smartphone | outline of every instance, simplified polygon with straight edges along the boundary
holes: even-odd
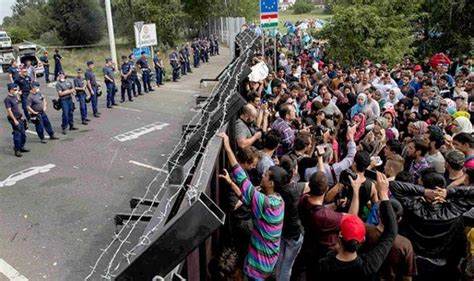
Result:
[[[370,170],[366,170],[364,174],[366,178],[372,179],[372,180],[376,181],[376,177],[377,175],[375,171]]]
[[[316,146],[316,148],[318,156],[322,156],[324,154],[325,150],[325,146],[321,145],[317,145],[319,146]]]

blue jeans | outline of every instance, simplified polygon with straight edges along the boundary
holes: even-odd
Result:
[[[155,68],[156,76],[156,83],[157,85],[161,85],[162,83],[162,79],[163,73],[161,68]]]
[[[78,93],[76,94],[76,98],[79,103],[80,114],[81,116],[81,121],[85,121],[86,118],[87,120],[87,112],[86,97],[86,93],[84,92],[82,93]]]
[[[132,89],[133,93],[134,96],[141,95],[141,84],[138,78],[138,76],[134,75],[132,75],[131,78],[132,83],[131,84]],[[135,88],[136,85],[136,90]]]
[[[280,252],[276,266],[275,265],[276,279],[278,281],[288,281],[290,280],[292,268],[296,258],[301,249],[303,242],[303,234],[300,234],[300,237],[296,240],[286,239],[282,237],[280,245]]]
[[[48,83],[50,82],[49,77],[49,66],[44,66],[44,72],[45,82]]]
[[[66,97],[68,98],[64,98],[60,99],[62,108],[62,122],[61,129],[66,129],[69,125],[69,128],[72,128],[74,123],[73,116],[73,102],[71,97]]]
[[[189,59],[186,61],[186,64],[187,72],[192,72],[191,67],[191,63]]]
[[[21,101],[22,107],[24,114],[25,117],[28,122],[30,119],[30,115],[27,109],[27,98],[29,94],[29,92],[23,92],[21,95]]]
[[[92,87],[93,91],[93,94],[91,94],[91,103],[93,114],[97,114],[98,112],[98,99],[97,95],[98,89],[95,85],[95,87]]]
[[[148,69],[144,69],[142,72],[142,79],[143,83],[144,91],[147,92],[151,90],[150,75],[150,71]]]
[[[12,131],[14,146],[14,151],[19,151],[24,148],[24,147],[26,140],[26,136],[24,124],[24,120],[18,119],[17,120],[19,123],[17,127],[14,123],[12,119],[8,119],[12,127],[13,133]]]
[[[45,129],[46,131],[50,137],[54,135],[54,131],[47,115],[44,111],[43,113],[38,114],[38,122],[39,123],[35,124],[36,131],[38,135],[41,140],[44,139],[44,133]]]
[[[111,107],[114,102],[115,88],[115,84],[113,83],[106,83],[107,93],[106,99],[107,103],[107,107]]]
[[[55,64],[54,75],[54,81],[56,81],[59,75],[60,74],[58,73],[63,71],[62,66],[61,64]]]

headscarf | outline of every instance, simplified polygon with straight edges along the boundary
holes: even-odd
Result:
[[[386,118],[384,117],[377,117],[375,120],[376,123],[383,129],[387,129],[388,127],[388,122]]]
[[[419,130],[419,135],[420,135],[424,134],[428,132],[428,129],[429,125],[424,121],[418,121],[413,123],[413,126]]]
[[[473,132],[473,128],[472,124],[469,119],[463,116],[459,116],[461,117],[458,117],[454,120],[458,125],[459,130],[461,130],[454,134],[454,136],[461,133],[465,133],[472,134]]]
[[[451,116],[455,119],[459,117],[466,117],[468,119],[472,118],[471,117],[470,113],[469,113],[465,111],[458,111],[456,112]]]
[[[401,92],[401,91],[398,87],[394,87],[389,90],[390,91],[394,91],[395,95],[394,99],[392,99],[390,98],[390,94],[388,93],[387,97],[385,99],[386,101],[391,103],[394,104],[398,103],[398,101],[404,98],[404,96]]]
[[[352,119],[356,114],[361,113],[363,113],[364,108],[366,107],[367,101],[367,95],[363,93],[360,93],[357,98],[357,100],[361,97],[365,98],[362,106],[357,102],[351,109],[351,113],[350,114]]]
[[[359,122],[359,124],[356,130],[354,137],[354,139],[356,142],[360,140],[364,134],[365,133],[366,123],[366,116],[363,114],[356,114],[352,119],[353,122]]]
[[[448,114],[452,115],[456,112],[457,108],[456,110],[456,104],[452,99],[446,98],[442,100],[444,100],[447,104],[447,106],[446,110],[448,113]]]

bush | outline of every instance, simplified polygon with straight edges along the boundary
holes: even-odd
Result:
[[[293,13],[296,14],[302,14],[309,13],[314,9],[314,5],[310,2],[303,0],[298,0],[293,6]]]
[[[7,31],[11,38],[13,44],[17,44],[22,42],[26,40],[28,40],[32,37],[32,33],[29,30],[29,29],[18,26],[12,26],[7,29]]]
[[[63,45],[63,43],[60,38],[56,30],[50,30],[40,35],[39,42],[45,45],[54,46],[59,46]]]

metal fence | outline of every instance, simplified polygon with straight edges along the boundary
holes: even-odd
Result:
[[[217,35],[219,38],[221,43],[225,43],[226,45],[230,47],[232,56],[235,52],[235,38],[240,31],[241,33],[242,27],[246,22],[246,19],[243,17],[219,17],[221,18],[216,18],[209,20],[208,25],[208,29],[207,31],[208,35]]]
[[[121,226],[111,242],[104,248],[86,279],[91,280],[107,279],[122,280],[183,280],[181,276],[191,281],[207,280],[207,266],[211,256],[215,255],[221,240],[220,234],[226,221],[225,215],[220,206],[220,191],[218,174],[226,164],[221,147],[221,140],[215,136],[217,131],[227,130],[231,131],[238,111],[246,102],[238,91],[249,72],[249,64],[259,46],[259,38],[248,29],[232,38],[234,49],[238,49],[239,53],[221,75],[219,81],[200,112],[196,114],[188,125],[184,125],[182,139],[176,146],[167,161],[167,172],[163,180],[157,180],[160,174],[149,184],[145,194],[130,201],[131,213],[116,215],[116,223]],[[140,222],[148,222],[145,229],[138,227]]]

